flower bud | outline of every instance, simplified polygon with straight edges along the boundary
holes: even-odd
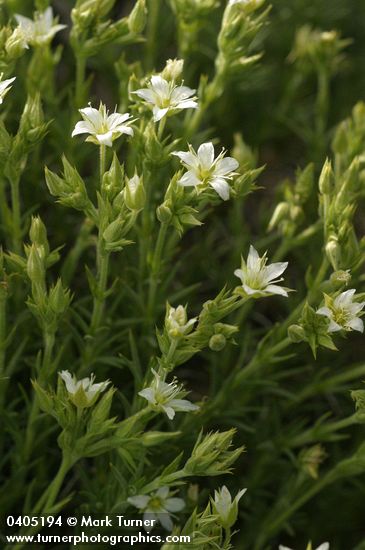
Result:
[[[330,277],[330,281],[333,286],[338,287],[349,284],[351,280],[351,275],[349,270],[340,270],[333,272]]]
[[[163,78],[169,81],[174,81],[178,80],[181,76],[183,71],[184,63],[184,59],[168,59],[164,68],[161,74],[162,78]]]
[[[27,262],[27,272],[28,276],[32,283],[39,284],[43,283],[45,274],[44,262],[42,260],[36,245],[32,244],[29,251]]]
[[[18,25],[14,30],[10,37],[7,40],[5,44],[5,49],[8,55],[11,59],[15,59],[19,57],[23,54],[25,49],[28,49],[28,45],[24,33]]]
[[[318,470],[320,465],[324,460],[327,456],[324,449],[320,444],[317,444],[301,452],[299,456],[299,461],[304,471],[308,474],[314,479],[318,479]]]
[[[182,432],[169,432],[153,431],[149,431],[143,433],[140,438],[141,441],[144,447],[151,447],[159,445],[164,442],[179,436]]]
[[[49,295],[49,305],[53,312],[59,315],[63,314],[67,309],[70,303],[70,295],[69,291],[63,288],[62,284],[61,279],[58,279],[56,285],[51,288]]]
[[[137,0],[137,1],[133,9],[128,18],[128,26],[131,33],[136,34],[140,34],[144,29],[146,24],[147,18],[147,13],[146,4],[145,0]]]
[[[158,219],[161,223],[166,223],[166,224],[170,222],[172,218],[172,214],[171,210],[167,204],[166,200],[164,203],[159,206],[156,210],[156,214]]]
[[[229,430],[225,432],[216,432],[210,433],[204,436],[200,434],[192,452],[191,456],[186,463],[184,469],[190,475],[219,475],[228,471],[232,463],[239,457],[244,448],[239,448],[231,451],[232,440],[235,430]]]
[[[225,336],[222,334],[215,334],[210,338],[209,343],[209,348],[213,351],[221,351],[225,346],[227,341],[226,340]]]
[[[47,233],[46,228],[39,216],[35,216],[37,217],[32,217],[31,225],[29,233],[30,238],[33,244],[37,245],[37,249],[43,259],[48,255],[49,251],[49,246],[47,238]]]
[[[276,207],[269,223],[268,228],[269,232],[271,230],[279,224],[282,220],[286,219],[289,213],[289,204],[286,202],[280,202]]]
[[[288,327],[288,336],[291,341],[295,343],[299,343],[305,340],[306,336],[305,331],[302,326],[295,324],[292,325]]]
[[[334,176],[332,168],[331,162],[327,159],[324,164],[319,179],[319,187],[320,193],[325,194],[330,194],[333,188],[334,184]]]
[[[246,491],[246,489],[240,490],[233,501],[230,493],[226,486],[223,486],[219,491],[215,491],[214,499],[212,502],[212,507],[214,512],[218,517],[218,521],[224,529],[229,529],[236,523],[238,515],[238,503],[240,499]]]
[[[146,199],[146,195],[142,179],[136,173],[131,179],[127,179],[125,188],[124,193],[125,204],[129,210],[137,212],[143,209]]]
[[[111,244],[116,242],[120,240],[122,237],[124,226],[124,225],[122,220],[118,218],[109,224],[106,228],[103,233],[103,238],[106,243],[107,244]]]
[[[336,272],[338,270],[338,266],[341,259],[341,249],[338,240],[336,236],[331,236],[328,241],[326,245],[325,250],[327,257]]]

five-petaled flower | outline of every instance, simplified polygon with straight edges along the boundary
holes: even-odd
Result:
[[[133,129],[128,125],[132,122],[130,113],[121,114],[116,112],[109,115],[105,105],[101,103],[98,110],[90,106],[79,110],[82,116],[83,120],[77,123],[72,133],[72,137],[81,134],[90,134],[86,140],[95,144],[112,147],[112,142],[124,134],[131,136],[134,134]]]
[[[174,417],[176,412],[185,412],[199,410],[198,406],[185,399],[181,399],[180,397],[186,395],[181,385],[177,384],[175,378],[171,383],[167,383],[161,379],[160,375],[153,369],[154,380],[150,386],[140,391],[138,395],[146,399],[155,410],[164,412],[171,421]]]
[[[225,529],[229,529],[233,526],[237,519],[238,513],[238,505],[239,501],[246,491],[248,489],[243,489],[239,491],[233,501],[230,493],[226,486],[223,486],[219,491],[215,491],[214,498],[212,502],[213,510],[219,517],[219,522]]]
[[[261,258],[255,248],[251,244],[246,263],[242,257],[241,269],[235,269],[234,274],[241,279],[243,292],[248,295],[266,296],[276,294],[288,297],[288,291],[275,283],[282,281],[284,278],[278,278],[285,270],[288,266],[288,262],[278,262],[267,265],[267,259],[266,252]]]
[[[179,184],[183,186],[195,186],[199,192],[209,186],[213,188],[223,200],[228,200],[230,195],[230,188],[227,180],[232,179],[239,164],[236,159],[229,157],[224,157],[225,153],[223,149],[217,158],[214,157],[214,146],[210,141],[199,146],[197,153],[189,144],[189,151],[185,152],[173,152],[172,154],[180,158],[183,165],[187,168],[187,172],[179,179]]]
[[[11,84],[15,81],[16,77],[15,77],[8,79],[2,80],[3,74],[4,73],[1,73],[0,78],[0,104],[2,104],[5,96],[11,88]]]
[[[90,407],[94,404],[98,397],[107,387],[110,383],[109,380],[99,383],[94,384],[95,377],[92,373],[90,377],[79,380],[68,371],[60,371],[59,375],[64,382],[67,390],[70,395],[71,400],[77,407],[84,408]]]
[[[328,327],[328,332],[336,332],[341,330],[350,331],[355,330],[353,331],[364,332],[364,324],[359,315],[365,305],[365,302],[359,302],[353,301],[356,291],[355,289],[350,289],[340,293],[335,299],[325,294],[325,305],[317,310],[317,314],[326,316],[330,319],[330,323]]]
[[[168,303],[167,307],[165,325],[169,335],[172,338],[180,338],[190,333],[192,330],[197,318],[195,317],[189,320],[188,320],[186,308],[180,304],[177,308],[171,307]]]
[[[48,7],[44,12],[35,12],[34,16],[34,20],[19,14],[14,15],[26,42],[32,45],[42,45],[51,41],[57,32],[67,27],[66,25],[60,24],[54,19],[52,7]]]
[[[149,495],[138,495],[127,498],[128,502],[140,510],[144,512],[144,521],[159,521],[164,528],[169,531],[172,531],[173,525],[172,521],[170,517],[170,513],[179,512],[185,507],[185,503],[183,499],[170,496],[170,492],[168,487],[161,487],[155,492]]]
[[[153,119],[155,122],[159,121],[168,114],[173,114],[180,110],[191,108],[197,108],[198,104],[194,95],[196,90],[182,85],[177,85],[172,81],[168,81],[159,75],[155,75],[151,77],[148,87],[132,92],[153,106]]]

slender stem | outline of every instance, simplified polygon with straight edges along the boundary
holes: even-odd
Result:
[[[152,319],[154,311],[156,293],[161,266],[162,253],[166,237],[169,224],[165,223],[161,223],[157,240],[153,258],[152,263],[152,271],[150,281],[147,310],[149,319]]]
[[[60,467],[56,476],[50,486],[48,492],[48,496],[45,504],[42,512],[47,512],[52,507],[56,500],[62,484],[66,475],[71,467],[71,462],[69,458],[63,455],[62,461]]]
[[[76,84],[75,97],[76,107],[79,108],[83,106],[84,100],[84,83],[85,79],[86,61],[85,57],[82,55],[76,55]]]
[[[101,323],[104,306],[105,298],[105,294],[107,286],[108,273],[109,267],[109,253],[99,253],[98,283],[98,287],[97,296],[94,297],[93,311],[92,316],[90,327],[92,335],[96,335],[95,334]]]
[[[162,139],[163,134],[166,124],[166,120],[167,120],[166,116],[161,119],[159,124],[157,138],[158,136],[159,141],[163,140]]]
[[[146,58],[146,65],[148,70],[152,70],[154,67],[156,56],[156,45],[159,44],[159,40],[157,39],[157,35],[159,28],[159,24],[160,0],[150,0],[148,6],[148,13],[149,13],[147,30],[146,51],[145,60]]]
[[[11,182],[11,190],[12,212],[12,229],[13,243],[14,251],[19,254],[21,253],[21,238],[22,234],[21,225],[21,212],[20,205],[19,182],[19,178],[17,178]]]
[[[100,188],[101,190],[102,186],[103,178],[105,172],[106,152],[106,146],[104,145],[100,145],[99,151],[100,157],[99,168]]]

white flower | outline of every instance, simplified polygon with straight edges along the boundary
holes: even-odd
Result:
[[[165,322],[168,333],[170,337],[174,338],[178,338],[190,333],[197,319],[196,317],[188,320],[187,315],[186,308],[180,304],[177,308],[171,307],[168,303]]]
[[[331,320],[328,328],[328,332],[334,332],[342,330],[349,331],[353,330],[356,331],[363,332],[364,328],[364,324],[359,314],[365,306],[365,302],[354,302],[353,300],[356,290],[354,289],[350,289],[341,293],[334,299],[329,296],[325,295],[325,301],[326,305],[317,310],[317,314],[326,316]]]
[[[223,149],[216,159],[214,156],[214,145],[210,142],[201,144],[197,152],[189,145],[189,152],[173,152],[172,154],[180,158],[181,162],[188,170],[181,178],[178,183],[183,186],[193,186],[198,188],[205,188],[210,185],[223,200],[228,200],[230,195],[230,188],[227,180],[232,179],[239,164],[236,159],[229,157],[224,157],[224,151]]]
[[[66,25],[58,24],[54,19],[52,7],[48,7],[44,12],[35,12],[34,16],[34,20],[16,13],[15,17],[23,34],[25,39],[29,44],[36,45],[41,45],[49,42],[54,38],[55,34],[66,27]]]
[[[69,371],[65,370],[60,372],[59,375],[64,382],[67,390],[71,397],[71,399],[76,406],[84,408],[89,407],[95,402],[99,394],[105,390],[110,383],[109,380],[100,383],[94,384],[95,377],[92,373],[89,379],[89,377],[79,380],[78,381],[74,375],[71,375]]]
[[[179,512],[185,507],[185,503],[183,499],[169,496],[169,487],[162,487],[150,495],[138,495],[127,498],[128,502],[140,510],[144,512],[144,520],[155,520],[159,521],[164,528],[169,531],[172,531],[173,525],[169,512]]]
[[[145,388],[138,393],[141,397],[145,398],[152,406],[156,410],[164,412],[171,421],[174,417],[176,412],[185,412],[199,410],[198,406],[185,399],[180,399],[179,396],[184,395],[184,392],[181,385],[177,384],[175,379],[170,383],[164,382],[156,371],[152,369],[154,375],[154,379],[150,387]]]
[[[235,270],[234,274],[241,279],[243,291],[248,295],[259,295],[264,296],[272,294],[276,294],[288,297],[287,291],[283,288],[275,283],[282,281],[284,278],[278,278],[285,270],[288,266],[288,262],[279,262],[266,265],[267,261],[266,252],[261,258],[255,248],[251,244],[249,251],[247,262],[242,259],[241,269]]]
[[[11,79],[2,80],[3,74],[2,72],[0,75],[0,104],[2,104],[5,96],[11,88],[11,84],[15,81],[16,77],[10,78]]]
[[[315,549],[313,549],[314,550],[329,550],[330,546],[328,542],[324,542],[326,543],[323,543]],[[279,550],[292,550],[291,548],[281,545],[279,545]],[[312,550],[312,549],[312,544],[310,543],[308,543],[307,550]]]
[[[123,134],[133,136],[133,129],[128,126],[132,121],[130,119],[131,115],[127,113],[122,114],[115,112],[109,115],[105,105],[101,103],[98,110],[90,106],[79,110],[82,116],[83,120],[77,123],[72,133],[72,137],[77,135],[86,133],[91,135],[85,140],[93,143],[110,147],[112,146],[112,142]]]
[[[143,88],[135,91],[134,93],[153,106],[153,119],[155,122],[159,121],[169,113],[172,114],[177,111],[190,108],[197,108],[196,96],[194,96],[195,90],[184,86],[177,86],[173,81],[169,82],[159,75],[152,76],[147,88]]]
[[[214,497],[214,501],[212,501],[213,509],[214,511],[219,517],[220,522],[224,528],[228,529],[233,526],[237,519],[238,513],[238,505],[239,501],[247,489],[243,489],[237,493],[236,497],[233,501],[230,493],[226,486],[223,486],[219,491],[215,491]]]

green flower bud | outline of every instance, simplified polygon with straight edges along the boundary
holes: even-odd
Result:
[[[145,27],[147,19],[147,13],[146,4],[145,0],[137,0],[137,1],[133,9],[128,18],[128,26],[131,33],[136,34],[141,34]]]
[[[169,81],[174,81],[178,80],[181,76],[183,71],[184,63],[184,59],[168,59],[164,68],[161,74],[162,78],[163,78]]]
[[[47,256],[49,252],[49,246],[47,236],[47,230],[40,217],[36,216],[37,217],[32,217],[31,225],[29,233],[30,238],[33,244],[37,246],[38,251],[43,258]],[[40,251],[43,250],[44,254]]]
[[[243,451],[243,448],[239,448],[232,451],[230,449],[232,445],[232,440],[235,430],[229,430],[225,432],[213,432],[206,435],[200,434],[192,452],[191,456],[186,463],[184,469],[189,475],[208,475],[210,476],[219,475],[230,471],[230,467]]]
[[[38,249],[36,245],[32,244],[29,250],[27,262],[27,272],[28,276],[32,283],[36,284],[42,284],[44,281],[45,272],[44,263],[42,259]]]
[[[16,27],[11,35],[7,40],[5,44],[5,49],[8,55],[11,59],[15,59],[23,55],[24,51],[28,46],[24,33],[20,27]]]
[[[286,219],[289,213],[289,204],[286,202],[280,202],[276,207],[269,223],[268,227],[269,231],[271,230],[279,224],[282,220]]]
[[[70,303],[70,292],[63,288],[62,284],[61,279],[58,279],[56,285],[52,287],[49,293],[49,305],[53,312],[59,315],[63,314],[67,309]]]
[[[325,194],[330,194],[334,186],[334,176],[332,168],[331,162],[327,159],[324,164],[319,180],[319,187],[320,193]]]
[[[345,285],[347,286],[350,283],[351,279],[351,275],[349,270],[340,270],[333,272],[330,277],[330,281],[333,286],[338,287]]]
[[[339,244],[338,240],[336,236],[331,236],[328,241],[326,245],[325,250],[327,257],[334,269],[335,270],[337,271],[338,269],[339,264],[341,260],[341,248]]]
[[[220,490],[215,492],[214,500],[212,500],[212,507],[214,512],[218,517],[218,521],[224,529],[229,529],[236,523],[238,515],[238,505],[239,501],[243,495],[246,491],[246,489],[240,490],[233,501],[230,493],[226,486],[223,486]]]
[[[124,197],[125,203],[128,209],[132,211],[137,212],[143,209],[146,199],[146,195],[142,179],[136,173],[131,179],[127,179],[126,184],[124,191]]]
[[[318,470],[321,463],[323,462],[327,455],[323,447],[319,444],[318,444],[302,451],[299,456],[299,461],[303,469],[308,475],[314,479],[318,479]]]
[[[159,445],[164,442],[179,436],[182,432],[168,432],[152,431],[142,433],[140,440],[145,447],[151,447]]]
[[[106,228],[103,233],[103,237],[104,241],[108,244],[111,244],[120,240],[122,237],[124,226],[124,224],[122,220],[118,218],[109,224]]]
[[[299,343],[305,340],[306,338],[305,330],[300,325],[294,324],[288,327],[288,336],[292,342],[297,343]]]
[[[158,219],[161,223],[166,223],[166,224],[170,222],[172,218],[172,212],[168,205],[166,200],[164,203],[159,206],[156,210],[156,214]]]
[[[209,346],[212,351],[221,351],[225,346],[227,341],[224,335],[222,334],[215,334],[210,338],[209,342]]]

